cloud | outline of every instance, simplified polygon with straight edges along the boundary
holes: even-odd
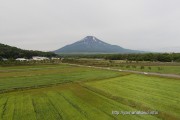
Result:
[[[180,45],[180,7],[179,9],[180,1],[178,0],[131,0],[2,0],[0,3],[0,42],[19,47],[24,49],[45,50],[54,50],[63,46],[74,42],[88,35],[93,35],[109,43],[119,45],[123,47],[134,49],[154,48],[163,47],[175,46]]]

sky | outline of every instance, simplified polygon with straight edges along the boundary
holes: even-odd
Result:
[[[180,0],[0,0],[0,43],[11,45],[24,49],[39,50],[48,51],[55,50],[64,46],[75,42],[82,39],[87,36],[91,35],[96,37],[103,41],[114,45],[118,45],[126,48],[140,50],[144,50],[174,47],[180,48]]]

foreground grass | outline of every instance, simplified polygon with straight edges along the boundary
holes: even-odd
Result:
[[[115,101],[100,95],[84,88],[78,85],[74,85],[68,84],[66,85],[61,85],[54,87],[44,88],[33,90],[22,91],[10,93],[7,93],[0,96],[1,97],[0,102],[0,111],[1,119],[9,120],[13,119],[14,120],[25,120],[23,119],[30,120],[72,120],[70,119],[77,120],[109,120],[120,119],[127,120],[131,119],[136,120],[154,120],[159,119],[154,116],[148,115],[143,116],[141,115],[137,115],[133,116],[129,115],[123,116],[124,115],[115,116],[111,114],[112,110],[116,110],[133,111],[138,110],[125,105],[124,105]]]
[[[172,120],[176,120],[180,119],[180,95],[179,97],[180,89],[180,84],[179,79],[172,79],[126,73],[82,67],[71,66],[67,65],[46,65],[44,66],[23,66],[0,68],[0,120],[73,120],[124,120],[154,120],[159,119]],[[113,115],[111,111],[158,111],[159,115]]]
[[[180,84],[179,80],[169,79],[170,78],[151,77],[153,76],[148,77],[143,75],[136,75],[134,74],[126,76],[109,79],[103,81],[89,82],[85,84],[89,86],[87,87],[92,90],[100,93],[106,96],[109,96],[113,98],[113,99],[123,103],[134,107],[138,107],[140,109],[144,109],[159,110],[161,118],[162,117],[168,119],[176,119],[180,118],[180,95],[179,97],[180,89]]]

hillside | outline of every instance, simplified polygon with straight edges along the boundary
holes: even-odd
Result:
[[[0,58],[15,58],[13,59],[21,57],[30,58],[33,56],[37,56],[52,57],[57,55],[55,53],[47,52],[36,51],[28,50],[23,50],[19,48],[10,46],[9,45],[5,45],[0,43]]]
[[[112,45],[104,42],[100,40],[93,36],[88,36],[83,39],[72,44],[66,46],[55,51],[54,52],[59,54],[62,53],[66,53],[70,54],[75,53],[89,53],[89,54],[93,53],[97,54],[95,53],[138,53],[143,51],[138,51],[134,50],[126,49],[122,47],[116,45]]]

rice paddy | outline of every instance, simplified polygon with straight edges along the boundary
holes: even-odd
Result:
[[[153,120],[176,120],[180,119],[180,87],[179,89],[180,84],[179,79],[164,78],[152,76],[134,74],[91,68],[71,66],[61,64],[63,65],[30,66],[12,67],[0,68],[0,119],[3,120],[93,120]],[[129,114],[127,113],[135,111],[156,111],[158,114]],[[113,114],[113,111],[120,112],[119,114]],[[122,115],[123,112],[127,114]]]

